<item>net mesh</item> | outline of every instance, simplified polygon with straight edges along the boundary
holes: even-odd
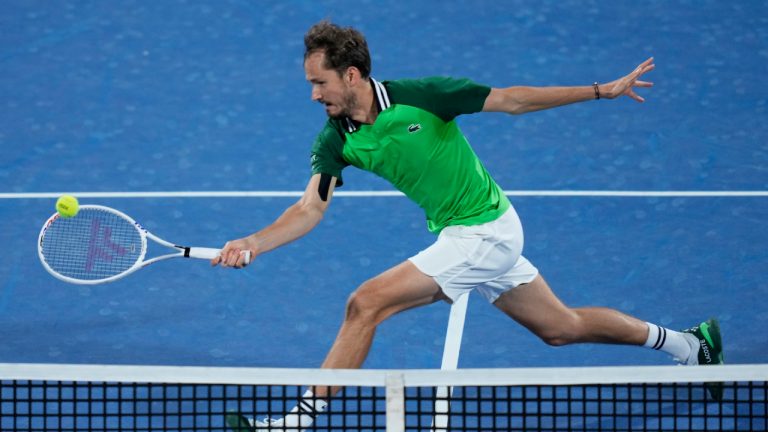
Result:
[[[658,430],[680,431],[703,430],[715,431],[732,430],[766,430],[766,383],[734,383],[725,384],[728,398],[721,402],[707,400],[705,386],[701,383],[654,383],[541,386],[536,385],[516,386],[462,387],[455,389],[448,418],[448,430],[473,431],[631,431]],[[427,430],[435,414],[428,402],[435,389],[421,388],[421,394],[414,399],[425,412],[413,415],[414,421],[406,421],[407,425],[414,424],[414,430]]]
[[[761,372],[761,379],[739,377],[723,383],[723,401],[715,401],[707,395],[706,384],[699,381],[578,384],[510,384],[508,379],[499,379],[500,384],[489,384],[492,375],[480,385],[462,384],[453,386],[446,399],[447,410],[438,408],[439,388],[449,383],[438,375],[430,375],[433,385],[407,383],[420,375],[419,371],[404,372],[403,400],[393,402],[392,389],[385,386],[384,371],[360,371],[368,382],[380,379],[381,384],[353,385],[360,377],[346,380],[343,390],[333,399],[327,412],[318,415],[311,430],[332,431],[385,431],[393,411],[401,417],[407,431],[443,430],[460,431],[532,431],[751,430],[768,430],[768,366],[757,366]],[[206,369],[199,382],[159,382],[167,370],[142,369],[140,375],[154,378],[145,381],[138,379],[113,381],[97,374],[99,378],[91,380],[80,378],[69,380],[41,378],[21,379],[18,373],[4,373],[0,366],[0,431],[227,431],[227,415],[280,418],[296,405],[306,387],[295,384],[274,384],[280,381],[295,381],[297,377],[312,376],[312,372],[283,371],[270,374],[265,383],[233,384],[225,377],[217,384],[216,369]],[[609,367],[599,375],[611,374]],[[168,381],[179,381],[169,375]],[[337,380],[332,385],[343,384]]]
[[[58,217],[51,221],[44,231],[41,241],[41,254],[44,260],[51,269],[64,276],[81,280],[95,280],[104,279],[121,273],[131,268],[142,255],[142,237],[134,224],[118,215],[102,209],[83,206],[76,216],[70,218]]]

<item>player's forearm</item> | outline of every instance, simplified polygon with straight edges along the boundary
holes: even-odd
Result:
[[[512,114],[522,114],[590,100],[597,98],[594,86],[556,87],[533,87],[517,86],[501,89],[494,89],[495,94],[490,96],[484,109],[488,111],[497,111]]]
[[[290,207],[276,220],[272,224],[260,231],[250,236],[249,240],[253,245],[258,255],[264,253],[291,242],[303,236],[313,229],[322,219],[324,213],[320,209],[298,202]]]

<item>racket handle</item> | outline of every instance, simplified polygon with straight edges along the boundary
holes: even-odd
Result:
[[[185,256],[192,258],[206,259],[210,260],[215,258],[219,256],[221,251],[220,249],[200,247],[189,247],[187,253],[185,250]]]
[[[192,258],[209,259],[213,259],[219,256],[221,251],[220,249],[200,247],[190,247],[188,253],[184,255]],[[244,255],[244,260],[243,264],[246,265],[250,263],[251,253],[248,249],[240,253]]]

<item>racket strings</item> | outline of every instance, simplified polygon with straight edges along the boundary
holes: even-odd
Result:
[[[82,280],[97,280],[114,276],[132,268],[141,257],[143,246],[142,237],[134,224],[118,215],[99,209],[82,209],[75,217],[66,219],[61,217],[54,220],[47,228],[41,241],[42,254],[49,267],[61,275]]]

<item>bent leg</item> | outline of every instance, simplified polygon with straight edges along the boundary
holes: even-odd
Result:
[[[348,369],[361,367],[370,349],[377,325],[390,316],[402,311],[419,306],[429,304],[446,298],[435,281],[417,269],[413,263],[405,261],[361,285],[350,297],[348,301],[344,320],[334,343],[321,367],[328,368]],[[316,396],[325,397],[335,394],[338,389],[334,388],[329,395],[326,389],[316,388]]]
[[[422,273],[411,262],[405,261],[363,284],[349,297],[344,320],[334,343],[322,365],[323,368],[345,369],[358,368],[362,365],[370,349],[377,325],[388,317],[398,312],[446,298],[435,281],[430,277]],[[301,398],[299,402],[284,418],[273,421],[259,421],[235,415],[228,416],[228,423],[237,427],[245,426],[259,430],[290,431],[304,430],[311,427],[317,414],[325,411],[330,398],[339,391],[340,387],[315,386],[309,388]]]
[[[613,309],[598,307],[570,308],[563,304],[550,288],[540,274],[530,283],[519,286],[504,293],[493,304],[549,344],[557,346],[574,343],[590,342],[620,344],[643,345],[648,337],[648,326],[645,322]]]

